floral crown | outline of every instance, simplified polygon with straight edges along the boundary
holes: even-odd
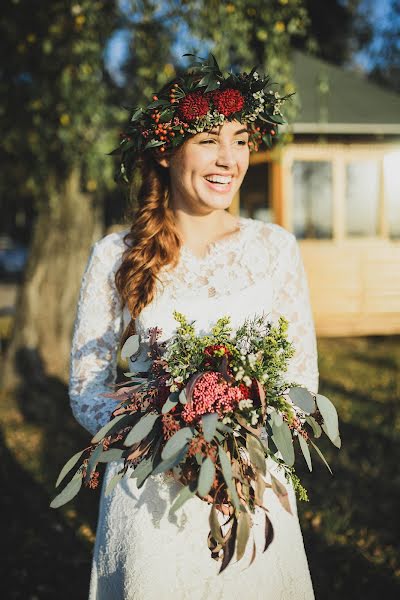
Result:
[[[208,59],[196,61],[173,83],[168,84],[157,94],[153,95],[152,100],[145,108],[135,108],[131,114],[128,125],[120,135],[121,139],[119,147],[112,151],[110,155],[118,154],[120,158],[116,179],[129,183],[130,177],[138,160],[146,150],[153,150],[159,153],[163,153],[182,144],[190,136],[211,129],[228,121],[237,120],[242,123],[248,123],[250,151],[257,151],[262,144],[270,149],[274,136],[276,139],[279,125],[285,123],[280,108],[283,102],[294,93],[281,97],[278,91],[264,89],[271,84],[268,76],[263,77],[258,74],[255,66],[249,74],[245,72],[238,74],[230,73],[226,76],[222,73],[214,56],[210,54]],[[194,54],[184,54],[196,58]]]

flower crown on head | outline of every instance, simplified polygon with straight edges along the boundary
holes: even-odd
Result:
[[[152,97],[152,101],[144,108],[135,108],[124,131],[120,134],[121,140],[118,148],[112,151],[109,155],[120,154],[120,161],[116,175],[116,180],[122,180],[128,183],[136,163],[145,151],[152,150],[161,154],[182,144],[188,137],[221,125],[226,121],[237,121],[248,124],[250,151],[257,151],[262,144],[270,149],[274,136],[276,139],[279,125],[285,123],[280,109],[283,102],[294,93],[281,97],[278,91],[264,89],[271,84],[268,76],[263,77],[258,74],[255,66],[249,74],[245,72],[238,74],[230,73],[225,76],[221,71],[214,56],[210,54],[207,60],[201,58],[188,67],[185,73]],[[199,58],[192,54],[183,55]]]

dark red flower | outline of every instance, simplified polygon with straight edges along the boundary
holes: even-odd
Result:
[[[241,383],[240,383],[238,387],[239,387],[243,399],[247,399],[250,398],[250,390],[245,384]]]
[[[218,112],[223,114],[224,116],[228,116],[233,113],[242,110],[244,103],[244,98],[242,94],[237,90],[232,88],[228,88],[224,90],[218,90],[213,93],[212,96],[213,103]]]
[[[195,92],[188,93],[180,102],[179,107],[179,114],[182,119],[187,122],[193,121],[199,117],[205,116],[209,110],[210,107],[209,98],[205,95],[199,91]]]

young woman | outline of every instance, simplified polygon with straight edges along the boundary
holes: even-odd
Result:
[[[250,150],[262,141],[267,142],[276,130],[273,119],[258,126],[260,113],[271,116],[279,113],[279,95],[265,95],[254,70],[235,79],[224,78],[216,66],[207,89],[195,72],[187,72],[169,91],[163,105],[163,91],[135,118],[122,142],[122,173],[130,179],[134,163],[139,159],[142,175],[137,211],[127,230],[108,235],[94,245],[83,278],[74,331],[71,355],[70,399],[76,419],[93,434],[108,421],[116,402],[101,396],[115,380],[118,345],[135,330],[142,338],[139,354],[131,359],[131,370],[145,372],[150,366],[145,335],[149,327],[161,327],[163,340],[171,336],[176,326],[172,313],[175,308],[195,321],[198,332],[207,332],[219,316],[230,314],[234,328],[250,315],[268,312],[274,322],[283,314],[289,321],[289,335],[297,350],[290,363],[288,378],[317,393],[318,383],[316,342],[306,277],[295,237],[279,225],[233,216],[227,212],[248,168]],[[264,554],[260,550],[250,568],[251,543],[240,563],[232,563],[218,576],[219,564],[211,558],[207,545],[209,504],[194,497],[172,517],[167,513],[180,485],[165,474],[150,477],[139,490],[134,479],[122,480],[107,498],[102,494],[90,586],[89,600],[204,600],[208,599],[285,600],[313,600],[314,594],[298,518],[294,490],[269,458],[266,466],[287,487],[293,514],[286,512],[271,489],[266,489],[264,499],[276,536]],[[265,522],[260,510],[254,515],[253,528],[258,548],[263,548]],[[113,462],[106,471],[105,486],[120,466]]]

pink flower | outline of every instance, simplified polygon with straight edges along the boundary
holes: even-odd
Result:
[[[190,423],[197,419],[203,414],[216,412],[221,416],[234,410],[242,396],[241,390],[237,387],[232,387],[222,378],[220,373],[211,371],[206,373],[198,379],[193,389],[192,396],[192,400],[185,405],[182,411],[182,417],[185,422]]]

